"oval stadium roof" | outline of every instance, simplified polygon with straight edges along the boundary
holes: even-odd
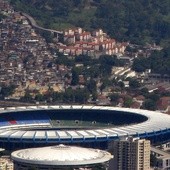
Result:
[[[67,106],[61,105],[57,106],[40,106],[18,107],[8,108],[0,110],[0,116],[2,112],[3,113],[23,111],[40,110],[49,110],[72,109],[76,111],[76,109],[93,110],[103,110],[127,112],[135,114],[139,114],[147,117],[149,119],[144,122],[130,125],[126,125],[117,127],[96,128],[90,129],[61,129],[57,130],[47,129],[41,130],[35,129],[29,130],[29,128],[35,127],[40,127],[40,124],[35,125],[12,125],[8,126],[0,127],[0,140],[12,141],[19,142],[23,141],[30,142],[40,142],[51,143],[49,142],[56,143],[61,143],[65,142],[69,143],[73,143],[78,141],[85,142],[89,140],[93,141],[102,140],[106,141],[107,140],[112,140],[117,137],[139,135],[139,137],[144,136],[142,137],[149,136],[154,136],[160,133],[170,133],[170,116],[159,112],[138,109],[124,108],[114,107],[98,106],[68,105]],[[41,125],[42,127],[47,125]]]
[[[109,153],[108,152],[96,149],[89,149],[80,147],[72,146],[68,146],[61,144],[60,145],[49,147],[35,148],[20,150],[16,151],[11,154],[11,156],[14,161],[21,162],[29,164],[48,165],[64,166],[73,165],[82,165],[97,164],[106,162],[110,160],[110,159],[114,157]]]

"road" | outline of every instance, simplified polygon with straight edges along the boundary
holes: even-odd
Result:
[[[61,31],[56,31],[58,30],[44,28],[38,25],[34,19],[34,18],[29,15],[25,13],[20,13],[27,18],[33,27],[44,31],[51,32],[52,33],[63,34],[63,32]]]

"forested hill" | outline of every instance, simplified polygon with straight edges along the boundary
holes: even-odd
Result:
[[[37,19],[39,23],[47,27],[51,27],[53,28],[60,29],[72,26],[79,26],[90,29],[98,28],[102,28],[113,37],[119,40],[124,40],[133,42],[141,44],[148,42],[153,42],[160,43],[167,46],[170,42],[170,0],[11,0],[11,3],[15,5],[17,9],[27,12]]]

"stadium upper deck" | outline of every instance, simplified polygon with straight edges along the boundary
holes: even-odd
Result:
[[[165,141],[170,139],[170,116],[159,112],[135,109],[123,108],[112,107],[96,106],[71,106],[38,106],[20,107],[0,108],[0,142],[4,145],[17,144],[15,143],[22,144],[40,144],[72,143],[93,143],[107,142],[125,136],[137,136],[143,138],[148,138],[154,141]],[[61,113],[58,120],[54,120],[59,123],[57,129],[53,128],[53,124],[49,113],[55,111]],[[61,124],[63,120],[64,119],[67,123],[69,120],[76,123],[74,127],[72,123],[72,126],[69,130],[69,125],[61,127]],[[73,111],[77,113],[77,117],[68,116],[69,111]],[[87,110],[87,115],[98,115],[100,116],[85,116]],[[82,126],[79,122],[87,122]],[[68,115],[64,116],[64,110]],[[30,112],[29,116],[24,113]],[[79,116],[82,110],[83,115]],[[113,120],[118,120],[119,124]],[[81,126],[77,127],[79,123]],[[87,125],[90,122],[91,125]],[[63,119],[61,116],[63,114]],[[86,125],[89,127],[87,129]],[[94,118],[96,117],[96,121]],[[109,121],[113,121],[113,123]]]

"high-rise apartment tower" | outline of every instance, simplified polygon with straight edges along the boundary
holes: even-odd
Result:
[[[112,141],[109,145],[109,150],[114,156],[114,158],[110,164],[111,164],[111,169],[114,170],[150,170],[150,141],[148,140],[136,138],[129,137],[127,138],[116,141]]]

